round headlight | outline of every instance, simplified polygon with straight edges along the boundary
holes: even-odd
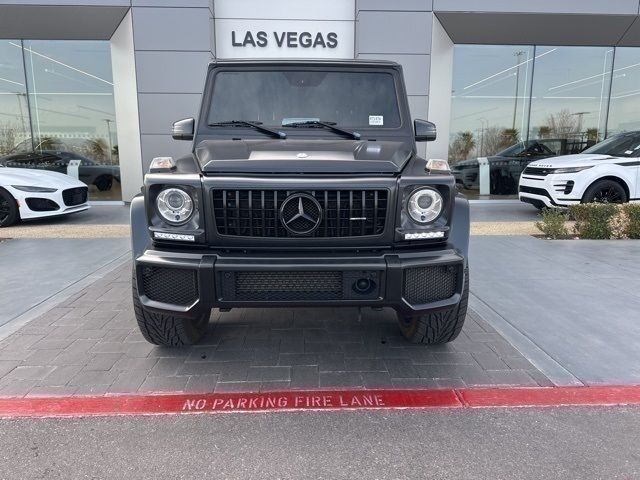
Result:
[[[167,188],[159,193],[156,202],[158,212],[164,220],[173,225],[181,225],[187,222],[192,215],[194,210],[193,201],[190,195],[184,190],[177,188]]]
[[[438,218],[442,211],[443,207],[443,200],[441,195],[437,190],[430,188],[425,188],[415,191],[409,198],[407,206],[408,213],[413,220],[418,223],[428,223],[433,221]]]

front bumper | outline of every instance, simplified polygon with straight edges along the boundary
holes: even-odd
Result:
[[[179,315],[216,308],[256,307],[349,306],[391,307],[406,314],[414,314],[426,311],[451,308],[459,302],[463,291],[465,260],[456,250],[444,249],[428,252],[422,251],[348,255],[339,253],[285,255],[278,253],[258,255],[177,252],[149,249],[135,259],[136,280],[141,303],[149,310]]]
[[[587,186],[585,181],[578,174],[552,174],[545,176],[535,176],[523,174],[520,179],[519,188],[519,199],[523,202],[532,204],[538,207],[567,207],[573,204],[580,203],[582,195]]]

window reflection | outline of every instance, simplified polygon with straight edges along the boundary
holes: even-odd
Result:
[[[10,167],[44,169],[66,173],[71,160],[79,161],[79,179],[89,185],[91,200],[121,200],[120,175],[109,43],[100,41],[0,41],[0,57],[4,68],[5,59],[11,59],[9,65],[16,76],[7,79],[21,84],[11,84],[11,89],[20,100],[20,111],[16,113],[11,135],[0,133],[0,163]],[[0,101],[4,107],[8,97],[0,94]],[[5,82],[0,80],[0,93]],[[0,69],[0,77],[4,77],[4,71]],[[11,111],[3,108],[2,112]]]
[[[529,138],[549,139],[547,138],[566,140],[566,153],[578,153],[604,138],[607,105],[613,56],[613,47],[538,47],[536,52],[540,54],[536,61],[532,92],[532,101]]]
[[[640,104],[640,49],[604,47],[516,46],[457,45],[454,50],[454,58],[449,159],[459,189],[471,196],[516,196],[520,173],[532,161],[559,155],[578,153],[603,139],[606,134],[640,128],[639,108]],[[485,174],[481,174],[479,157],[487,157]],[[614,51],[616,58],[615,70],[613,66]]]
[[[458,45],[455,49],[452,98],[452,123],[449,153],[449,159],[453,163],[476,156],[490,156],[521,140],[526,129],[530,79],[533,55],[533,47],[523,46],[492,46]]]
[[[30,144],[30,131],[23,61],[20,49],[17,49],[10,44],[18,41],[0,40],[0,156],[7,154],[17,145],[29,140]]]
[[[616,48],[611,93],[607,132],[608,136],[622,132],[640,129],[640,48],[624,47],[626,48]]]

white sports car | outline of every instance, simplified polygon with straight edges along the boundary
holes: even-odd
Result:
[[[640,132],[629,132],[610,137],[579,154],[549,158],[530,163],[520,176],[519,197],[521,201],[532,204],[540,209],[547,207],[565,207],[578,203],[600,202],[621,203],[632,201],[640,201]]]
[[[88,192],[88,186],[71,176],[55,172],[40,170],[33,170],[18,168],[6,168],[0,166],[0,227],[9,226],[21,219],[23,220],[67,214],[86,210],[90,207],[87,202]]]

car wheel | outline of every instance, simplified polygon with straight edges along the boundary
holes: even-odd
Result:
[[[625,203],[628,199],[625,189],[617,182],[613,180],[605,180],[607,179],[597,181],[588,188],[583,196],[582,203],[590,203],[594,202],[599,203]]]
[[[144,338],[150,343],[161,346],[181,346],[192,345],[198,342],[203,337],[207,330],[210,316],[210,311],[203,312],[193,316],[184,317],[158,313],[147,311],[142,304],[139,299],[136,279],[135,274],[135,269],[133,269],[132,282],[132,291],[134,308],[134,312],[138,326]]]
[[[469,291],[469,274],[468,269],[465,269],[463,291],[460,302],[452,308],[428,313],[416,316],[404,316],[398,313],[398,321],[400,329],[404,337],[412,343],[428,344],[430,345],[447,343],[453,341],[459,334],[463,326],[466,317]]]
[[[4,189],[0,188],[0,227],[6,227],[12,225],[18,221],[20,217],[17,203],[11,194]]]
[[[104,175],[99,177],[94,181],[94,185],[96,186],[99,191],[106,191],[111,189],[112,187],[113,181],[113,177]]]

